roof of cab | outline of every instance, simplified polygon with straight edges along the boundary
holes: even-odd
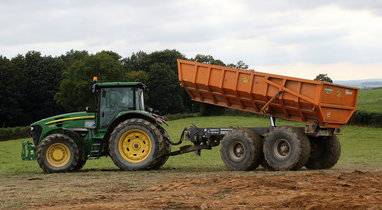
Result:
[[[101,83],[96,83],[96,86],[99,87],[130,87],[137,86],[142,88],[146,88],[146,87],[143,83],[139,82],[103,82]]]

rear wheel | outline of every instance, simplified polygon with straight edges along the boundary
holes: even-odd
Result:
[[[264,156],[268,166],[275,170],[297,170],[304,166],[308,160],[311,151],[308,137],[299,129],[294,127],[274,127],[265,139],[263,148]]]
[[[163,142],[165,141],[159,129],[149,122],[142,119],[133,118],[120,123],[114,130],[111,135],[109,143],[109,153],[114,163],[123,170],[145,170],[155,168],[163,155]],[[162,166],[167,159],[164,161],[160,162]]]
[[[259,135],[257,135],[254,131],[247,129],[236,129],[231,132],[225,135],[222,141],[220,150],[221,158],[227,167],[232,170],[241,170],[245,171],[252,170],[258,167],[260,163],[262,156],[262,141]]]
[[[78,163],[79,157],[79,150],[76,144],[70,137],[60,134],[54,134],[46,137],[42,141],[38,147],[37,154],[37,159],[38,163],[43,170],[48,173],[67,172],[74,170]]]
[[[311,153],[310,158],[306,165],[305,166],[310,169],[328,169],[334,166],[338,161],[340,157],[341,151],[341,146],[339,140],[337,136],[332,136],[328,137],[309,137],[312,150]]]
[[[79,159],[77,164],[74,169],[75,170],[79,170],[86,164],[87,158],[87,154],[85,148],[86,147],[82,144],[80,144],[78,145],[79,149]]]
[[[167,154],[171,152],[171,145],[168,143],[169,137],[166,131],[161,127],[160,126],[161,137],[163,137],[163,140],[159,141],[160,143],[159,149],[160,149],[159,153],[160,153],[159,157],[155,163],[154,163],[150,169],[158,169],[166,163],[169,157]]]

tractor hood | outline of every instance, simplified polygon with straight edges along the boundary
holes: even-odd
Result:
[[[70,126],[64,126],[66,127],[70,127],[83,128],[84,126],[84,120],[92,120],[96,117],[94,113],[80,112],[76,112],[74,113],[70,113],[59,115],[54,116],[47,118],[41,120],[33,123],[30,125],[33,126],[39,125],[42,126],[53,127],[53,125],[60,127],[65,124],[66,125],[70,124]]]

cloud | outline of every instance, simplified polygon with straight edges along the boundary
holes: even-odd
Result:
[[[199,53],[212,55],[226,63],[234,63],[241,60],[252,66],[288,66],[303,63],[321,66],[328,64],[348,63],[369,65],[381,63],[380,55],[382,50],[382,19],[381,15],[382,1],[332,0],[311,1],[303,0],[279,0],[257,1],[248,0],[206,1],[201,0],[139,1],[112,0],[108,1],[95,0],[79,1],[13,1],[5,0],[0,2],[0,19],[2,23],[0,34],[0,54],[11,57],[29,50],[38,50],[44,54],[59,55],[71,49],[87,50],[92,53],[102,50],[113,50],[125,57],[140,50],[148,52],[165,49],[176,49],[190,57]]]

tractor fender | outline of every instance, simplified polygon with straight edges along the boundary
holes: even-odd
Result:
[[[107,131],[104,137],[105,140],[109,140],[111,133],[114,129],[117,126],[122,122],[128,119],[134,118],[138,118],[146,120],[150,122],[159,128],[161,127],[160,125],[162,122],[153,116],[149,113],[140,112],[136,111],[132,111],[127,113],[126,113],[119,116],[108,126]]]
[[[76,143],[79,148],[85,148],[85,145],[83,141],[83,137],[82,139],[79,134],[72,129],[68,128],[61,128],[57,129],[51,130],[44,135],[42,135],[37,145],[35,145],[36,147],[40,144],[43,139],[50,135],[55,134],[61,134],[65,135],[69,137]]]

